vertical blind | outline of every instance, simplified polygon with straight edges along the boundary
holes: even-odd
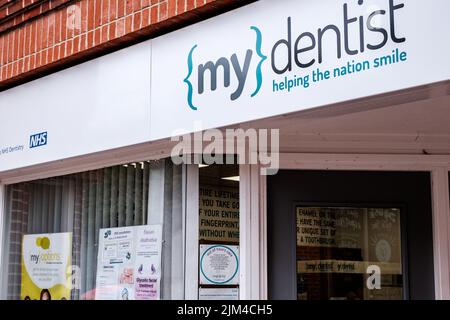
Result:
[[[7,299],[20,299],[21,273],[21,242],[24,234],[72,232],[73,237],[72,260],[79,289],[72,289],[72,299],[93,299],[95,295],[95,288],[99,234],[99,229],[148,224],[149,218],[149,186],[162,185],[161,190],[152,190],[152,199],[163,198],[164,211],[170,210],[171,217],[173,208],[178,208],[175,219],[181,220],[181,169],[174,169],[170,161],[160,160],[149,162],[142,162],[116,166],[77,174],[28,182],[12,185],[7,188],[7,233],[9,240],[6,245],[7,277],[2,279],[7,282]],[[172,231],[181,232],[181,225],[179,230],[168,230],[163,237],[170,238]],[[163,183],[151,183],[153,178],[161,180],[163,176]],[[165,212],[161,213],[153,212],[157,215],[169,215]],[[163,251],[170,249],[163,246]],[[180,203],[174,207],[173,202]]]

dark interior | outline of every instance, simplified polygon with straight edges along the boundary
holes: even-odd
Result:
[[[295,204],[312,204],[316,205],[339,204],[361,206],[367,205],[379,207],[391,206],[402,207],[401,227],[402,231],[402,245],[404,284],[404,299],[434,299],[432,216],[430,174],[425,172],[366,172],[281,170],[276,176],[268,176],[267,183],[268,209],[268,277],[269,299],[297,299],[296,240],[296,221],[293,212]]]

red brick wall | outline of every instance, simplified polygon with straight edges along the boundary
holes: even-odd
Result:
[[[0,28],[0,32],[10,29],[22,23],[56,8],[71,1],[69,0],[0,0],[0,19],[1,23]]]
[[[78,61],[85,60],[130,44],[202,19],[208,16],[220,13],[252,1],[242,0],[53,0],[0,0],[0,90],[29,80]]]

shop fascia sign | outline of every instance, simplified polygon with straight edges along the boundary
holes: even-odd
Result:
[[[446,10],[450,13],[450,3],[444,0],[432,0],[426,3],[410,0],[332,0],[310,1],[282,0],[278,1],[261,0],[245,7],[160,37],[153,40],[152,63],[151,139],[172,137],[178,131],[194,132],[193,124],[199,122],[203,125],[201,129],[215,128],[323,106],[449,79],[450,72],[439,65],[428,62],[432,53],[427,48],[434,47],[434,59],[449,67],[445,53],[450,54],[450,45],[442,41],[445,29],[449,29],[449,23],[437,18]]]
[[[301,22],[289,16],[286,20],[286,32],[277,41],[270,45],[270,52],[263,52],[262,44],[264,37],[263,31],[257,26],[252,26],[248,28],[255,33],[255,42],[253,48],[249,47],[242,56],[236,53],[213,60],[201,59],[208,48],[201,48],[196,44],[190,49],[187,59],[188,74],[184,81],[187,86],[187,104],[194,112],[198,107],[194,100],[195,94],[202,95],[209,91],[230,90],[229,100],[233,101],[240,98],[244,91],[252,97],[256,96],[260,92],[263,81],[266,77],[262,70],[263,64],[270,63],[269,76],[284,75],[291,72],[316,66],[322,64],[326,58],[324,52],[334,50],[333,54],[338,60],[344,56],[355,57],[367,50],[379,50],[385,47],[388,43],[398,44],[406,42],[406,38],[398,33],[396,29],[396,16],[398,11],[405,7],[405,3],[397,3],[393,0],[389,0],[387,8],[372,11],[366,16],[356,16],[351,14],[351,6],[363,6],[365,1],[360,0],[350,4],[345,2],[342,6],[342,25],[329,24],[313,31],[296,31],[301,29]],[[273,80],[273,91],[290,90],[300,85],[309,87],[306,78],[294,77],[278,83]],[[407,59],[407,52],[401,52],[397,49],[390,55],[381,57],[373,63],[379,67],[384,63],[396,63]],[[341,69],[340,73],[354,73],[360,69],[361,64],[348,63],[346,70]],[[379,16],[385,16],[389,21],[389,29],[377,26],[375,22]],[[378,35],[378,41],[372,42],[365,40],[367,33],[374,33]],[[246,89],[247,77],[254,77],[256,81],[256,86]],[[355,38],[355,31],[359,41],[358,45],[350,44],[350,38]],[[256,64],[255,74],[249,74],[250,64]],[[305,57],[309,52],[313,53],[313,57]],[[195,69],[197,70],[197,77],[192,76]]]

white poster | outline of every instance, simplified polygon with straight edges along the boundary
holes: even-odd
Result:
[[[239,284],[239,246],[225,245],[218,244],[216,245],[200,245],[200,285],[235,285]]]
[[[202,185],[199,189],[200,198],[199,199],[199,240],[204,240],[212,242],[239,242],[239,188],[235,188],[210,185]]]
[[[148,141],[150,121],[150,68],[151,40],[133,46],[98,58],[13,88],[0,93],[0,119],[9,119],[0,125],[0,172],[16,168],[132,145]]]
[[[230,300],[228,301],[235,300],[239,300],[239,288],[199,288],[199,300]]]
[[[53,233],[51,234],[40,234],[24,235],[22,243],[22,265],[21,288],[21,299],[26,300],[68,300],[71,296],[71,277],[72,239],[72,233]]]
[[[96,300],[156,300],[160,299],[161,255],[161,241],[162,231],[160,225],[147,225],[143,226],[139,226],[116,228],[108,228],[100,230],[97,273],[96,284]]]

